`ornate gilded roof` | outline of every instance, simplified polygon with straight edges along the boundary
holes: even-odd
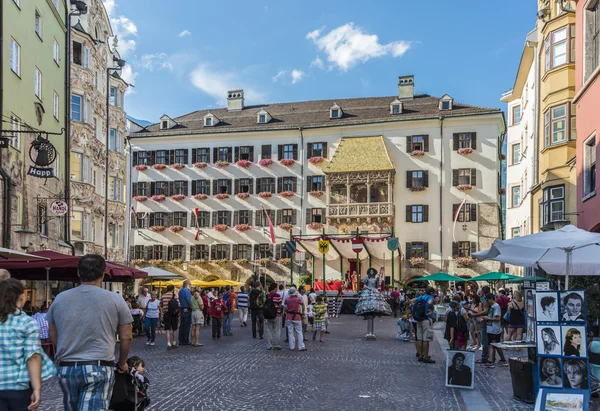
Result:
[[[357,172],[366,171],[379,171],[396,170],[391,160],[382,135],[375,137],[346,137],[342,138],[339,146],[335,152],[330,164],[323,170],[327,173]]]

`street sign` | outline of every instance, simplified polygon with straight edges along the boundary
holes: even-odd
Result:
[[[286,241],[285,246],[287,253],[290,255],[294,254],[296,251],[296,242],[294,241]]]
[[[68,205],[65,201],[59,200],[55,200],[51,205],[50,209],[51,209],[52,213],[57,216],[64,216],[68,211]]]
[[[398,250],[399,243],[399,239],[395,237],[392,237],[388,239],[388,248],[390,251],[394,251]]]
[[[329,240],[319,240],[318,249],[319,247],[319,252],[324,255],[328,253],[330,247],[330,243]]]
[[[352,239],[352,248],[353,252],[357,254],[361,252],[362,251],[364,246],[363,245],[362,241],[359,239]]]

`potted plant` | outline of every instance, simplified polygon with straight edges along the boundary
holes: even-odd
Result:
[[[472,186],[469,184],[459,184],[461,185],[457,185],[456,188],[461,191],[467,191],[472,189]]]
[[[134,166],[135,170],[140,171],[145,171],[149,168],[148,167],[147,165],[138,165]]]
[[[411,190],[409,191],[416,192],[425,191],[427,187],[421,186],[413,186],[409,188]]]
[[[153,260],[149,260],[148,263],[153,266],[157,266],[161,265],[165,263],[165,260],[161,259],[151,259]]]
[[[214,226],[213,229],[219,232],[224,232],[229,229],[229,226],[225,224],[218,224]]]
[[[315,157],[310,157],[308,161],[309,161],[310,164],[316,165],[324,162],[325,160],[325,158],[321,156],[313,156]]]
[[[196,162],[195,164],[194,162],[194,167],[199,169],[203,169],[207,167],[208,165],[207,163],[203,162]]]
[[[475,262],[475,260],[471,257],[457,257],[456,260],[457,264],[462,267],[468,267],[472,266]]]
[[[293,225],[288,223],[281,223],[280,225],[279,223],[279,228],[285,231],[291,231],[293,227]]]
[[[317,231],[321,231],[323,227],[323,223],[313,222],[309,224],[308,223],[308,227],[313,230]]]
[[[153,201],[157,202],[161,202],[165,200],[165,198],[166,198],[164,194],[160,194],[158,195],[154,195],[151,197]]]
[[[238,167],[247,168],[251,166],[252,164],[252,162],[251,161],[242,159],[237,161],[236,164]]]
[[[175,201],[180,201],[184,199],[185,199],[186,196],[181,194],[175,194],[170,197],[170,198]]]
[[[147,201],[148,198],[145,196],[134,196],[133,199],[134,200],[138,202],[142,202]]]
[[[287,267],[289,267],[291,264],[291,259],[289,258],[282,258],[278,260],[278,263]]]
[[[318,190],[312,190],[314,191],[310,191],[309,194],[310,195],[317,198],[321,197],[324,193],[322,191]]]
[[[425,259],[422,257],[413,257],[409,259],[410,265],[413,267],[423,267],[425,263]]]
[[[291,191],[282,191],[280,194],[282,197],[289,198],[294,196],[294,193]]]
[[[267,199],[272,197],[272,193],[270,192],[261,192],[257,195],[261,198]]]
[[[156,232],[160,232],[164,231],[166,227],[164,226],[151,226],[149,227],[150,231]]]
[[[273,160],[271,159],[263,159],[259,160],[258,164],[263,167],[268,167],[273,164]]]
[[[174,169],[182,169],[186,166],[184,164],[180,163],[176,163],[171,165],[171,167]]]
[[[208,195],[201,193],[193,195],[193,198],[196,200],[204,200],[208,198]]]
[[[248,199],[250,196],[251,195],[247,192],[243,192],[241,193],[237,193],[236,196],[237,198],[242,199]]]
[[[471,148],[460,148],[457,150],[458,154],[460,154],[465,155],[473,153],[474,150]]]
[[[206,260],[202,259],[198,259],[194,260],[190,260],[189,263],[191,265],[202,265],[206,264]]]
[[[284,166],[289,167],[295,164],[295,160],[293,159],[281,159],[279,162],[280,164]]]
[[[238,224],[234,227],[236,231],[241,232],[247,231],[251,229],[251,227],[247,224]]]
[[[228,166],[231,164],[227,161],[219,160],[215,162],[215,166],[218,168],[223,168]]]
[[[423,156],[425,155],[425,151],[423,150],[414,150],[411,152],[411,156],[415,157],[419,156]]]
[[[183,230],[183,227],[178,225],[176,226],[170,226],[169,229],[171,232],[175,233],[179,232]]]
[[[167,166],[164,164],[154,164],[153,167],[156,170],[164,170]]]
[[[244,265],[248,263],[248,259],[244,258],[239,258],[241,259],[237,259],[236,258],[235,263],[240,265]]]
[[[214,199],[223,200],[229,198],[229,194],[225,193],[219,193],[214,196],[216,198]]]

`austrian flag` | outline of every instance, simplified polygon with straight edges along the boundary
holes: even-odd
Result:
[[[363,244],[361,240],[357,238],[358,239],[352,239],[352,249],[356,254],[360,253],[363,249]]]

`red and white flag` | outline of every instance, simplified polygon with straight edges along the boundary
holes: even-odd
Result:
[[[133,206],[131,206],[131,209],[133,213],[135,218],[137,219],[135,220],[139,219],[139,217]]]
[[[200,229],[197,229],[197,231],[195,235],[195,241],[198,241],[201,231]]]
[[[352,239],[352,250],[357,254],[359,253],[363,250],[363,246],[364,247],[362,242],[359,238],[356,238]]]
[[[199,210],[198,208],[194,208],[195,222],[195,227],[198,228],[199,228],[198,216]],[[196,235],[196,237],[198,236],[198,232]],[[197,238],[195,239],[197,240]]]
[[[267,211],[264,207],[265,206],[261,206],[264,212],[269,224],[270,235],[272,244],[275,244],[275,233],[273,224],[271,219]]]
[[[464,199],[462,202],[457,209],[457,210],[454,216],[453,227],[453,241],[456,242],[455,233],[456,224],[459,217],[460,212],[462,208],[465,204],[466,200],[466,195]]]

